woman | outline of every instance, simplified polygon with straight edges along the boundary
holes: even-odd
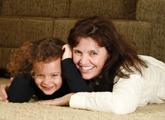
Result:
[[[68,37],[68,42],[71,48],[73,56],[73,61],[82,76],[77,75],[75,69],[75,73],[79,79],[74,79],[75,81],[69,79],[69,73],[70,74],[66,67],[65,71],[68,71],[68,76],[66,72],[65,72],[67,79],[69,85],[69,80],[73,83],[76,83],[78,87],[82,84],[87,87],[87,92],[80,92],[69,94],[57,99],[39,102],[43,104],[56,105],[69,105],[74,108],[86,109],[91,110],[111,112],[118,114],[124,114],[134,112],[137,108],[139,106],[145,105],[149,103],[163,103],[165,99],[165,65],[163,62],[159,61],[152,57],[140,55],[137,55],[136,51],[128,44],[124,41],[116,30],[109,18],[97,17],[91,17],[79,20],[71,30]]]

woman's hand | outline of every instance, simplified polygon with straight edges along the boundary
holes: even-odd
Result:
[[[70,93],[68,94],[67,94],[62,97],[50,100],[45,100],[37,102],[40,104],[50,105],[59,106],[68,106],[69,104],[69,103],[71,96],[75,93]]]
[[[14,78],[12,76],[9,80],[9,83],[7,84],[0,84],[0,101],[8,102],[8,99],[7,90],[11,84],[11,82],[12,82]]]
[[[62,49],[64,52],[62,57],[62,61],[63,60],[67,58],[72,58],[72,52],[70,46],[68,44],[64,44],[66,45],[63,45]]]

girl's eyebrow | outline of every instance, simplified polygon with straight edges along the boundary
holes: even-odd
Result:
[[[57,73],[61,73],[59,72],[51,72],[49,73],[47,74]]]
[[[49,74],[60,74],[62,72],[52,72],[50,73],[46,73]],[[37,75],[45,75],[42,73],[37,73],[39,74],[35,73]]]

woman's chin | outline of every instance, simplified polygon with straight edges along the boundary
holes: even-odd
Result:
[[[88,80],[90,80],[96,76],[90,75],[86,75],[82,74],[83,79]]]

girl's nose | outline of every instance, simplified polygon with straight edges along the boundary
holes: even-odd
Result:
[[[50,82],[50,77],[46,76],[45,77],[42,83],[45,85],[48,85]]]

